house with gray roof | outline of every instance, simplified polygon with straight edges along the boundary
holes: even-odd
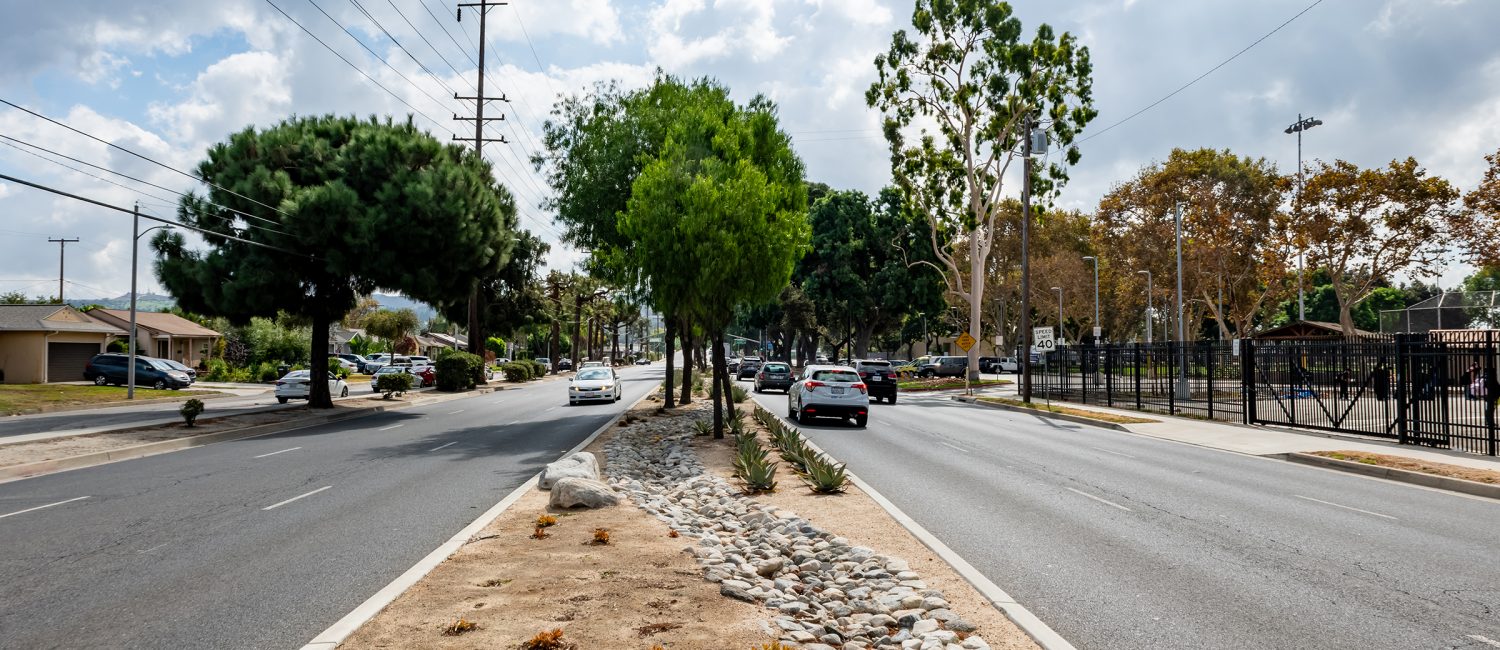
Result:
[[[112,339],[126,334],[125,330],[93,318],[68,305],[0,304],[0,382],[13,384],[82,381],[85,364],[96,354],[103,352]]]

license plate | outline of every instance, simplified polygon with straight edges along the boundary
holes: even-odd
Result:
[[[845,389],[840,387],[832,387],[831,391],[833,395],[841,395],[845,393]]]

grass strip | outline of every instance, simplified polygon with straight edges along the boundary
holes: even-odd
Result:
[[[127,389],[123,387],[62,384],[12,384],[0,386],[0,415],[20,415],[44,411],[49,407],[90,405],[126,401]],[[138,386],[136,398],[131,403],[158,401],[181,401],[194,397],[202,397],[221,394],[217,391],[197,390],[160,391]]]
[[[966,385],[962,379],[938,379],[936,380],[911,380],[899,382],[898,389],[905,391],[930,391],[964,389]],[[982,380],[977,382],[970,382],[967,386],[976,388],[1013,384],[1012,380]]]
[[[1028,404],[1019,400],[994,397],[978,397],[978,401],[1068,415],[1117,424],[1136,424],[1159,423],[1159,420],[1120,415],[1035,402]]]
[[[1488,470],[1450,464],[1434,462],[1405,457],[1366,452],[1340,450],[1338,451],[1317,451],[1308,453],[1329,458],[1410,471],[1489,484],[1500,484],[1500,471]]]

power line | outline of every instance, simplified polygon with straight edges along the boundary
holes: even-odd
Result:
[[[446,90],[451,93],[457,95],[456,91],[418,59],[388,30],[367,10],[362,6],[358,0],[350,0],[351,4],[367,18],[416,64]]]
[[[66,168],[77,173],[94,178],[101,181],[157,200],[166,202],[170,204],[170,200],[122,184],[71,166],[22,148],[8,142],[0,142],[0,143],[17,151]],[[0,133],[0,137],[9,140],[13,139]]]
[[[309,259],[316,259],[315,257],[270,244],[246,239],[236,236],[208,230],[179,222],[166,219],[135,210],[128,209],[37,183],[0,173],[0,179],[13,182],[33,188],[101,207],[165,224],[197,232],[205,236],[226,239],[282,252]]]
[[[100,138],[76,128],[1,98],[0,102],[49,122],[146,161],[173,172],[227,193],[246,200],[281,214],[286,214],[279,209],[265,204],[222,187],[203,178],[198,178],[127,148]]]
[[[1103,134],[1123,124],[1148,111],[1197,83],[1258,45],[1323,2],[1323,0],[1314,0],[1311,4],[1233,55],[1219,63],[1209,70],[1127,117],[1099,131],[1078,140],[1080,144]]]
[[[337,26],[347,35],[373,56],[419,92],[430,99],[433,103],[446,108],[448,105],[435,98],[414,82],[393,65],[388,62],[365,43],[339,21],[326,11],[314,0],[307,0],[310,4]],[[435,122],[429,115],[422,113],[424,117]]]

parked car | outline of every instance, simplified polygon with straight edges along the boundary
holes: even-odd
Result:
[[[136,386],[148,386],[159,390],[187,388],[193,382],[187,374],[171,367],[161,360],[148,357],[136,356]],[[125,386],[128,381],[129,355],[120,353],[104,353],[93,356],[86,364],[84,370],[84,378],[100,386],[111,384]]]
[[[428,356],[413,355],[405,357],[413,366],[422,365],[432,365],[433,362]]]
[[[760,367],[754,378],[754,392],[761,393],[769,389],[789,391],[793,383],[792,370],[788,364],[780,362],[767,362]]]
[[[423,384],[423,379],[412,372],[412,367],[407,365],[391,365],[389,366],[384,366],[376,370],[369,382],[373,392],[380,392],[377,387],[380,376],[385,374],[400,373],[409,374],[413,376],[413,388],[419,387]]]
[[[410,367],[411,374],[418,378],[417,387],[425,387],[434,386],[436,379],[435,366],[431,365],[414,365]]]
[[[370,361],[366,357],[356,354],[341,354],[335,355],[340,359],[348,362],[354,364],[353,372],[366,373],[366,364]]]
[[[869,396],[878,401],[887,401],[892,404],[896,403],[898,390],[898,382],[895,371],[890,362],[882,360],[858,360],[853,365],[862,380],[867,384]]]
[[[736,378],[741,380],[749,378],[754,378],[764,361],[759,357],[755,356],[749,356],[744,358],[735,372]]]
[[[963,377],[967,371],[968,357],[956,356],[934,356],[924,364],[918,367],[917,374],[923,378],[942,377]]]
[[[542,364],[547,372],[551,372],[552,368],[552,363],[550,358],[535,358],[534,361]]]
[[[189,378],[190,383],[196,382],[197,377],[197,371],[194,369],[174,360],[168,359],[159,359],[159,360],[172,368],[186,374]]]
[[[806,423],[818,417],[831,417],[841,419],[853,419],[856,426],[865,427],[867,423],[869,401],[868,386],[862,381],[854,368],[846,366],[824,366],[814,365],[806,368],[788,392],[788,412],[790,417],[800,423]]]
[[[1014,357],[1003,357],[998,360],[996,364],[997,368],[996,373],[1002,373],[1006,372],[1015,373],[1020,373],[1020,364],[1018,359]]]
[[[275,382],[275,395],[279,403],[285,404],[291,399],[308,399],[310,395],[311,381],[311,370],[296,370],[289,373]],[[330,373],[323,374],[328,382],[330,395],[340,397],[349,396],[348,383]]]
[[[351,361],[344,359],[341,357],[329,357],[329,368],[331,369],[337,367],[341,368],[350,373],[355,373],[359,369],[358,365]]]
[[[604,367],[608,365],[603,361],[584,361],[579,369],[585,368]]]
[[[731,357],[726,360],[726,366],[729,373],[737,375],[739,367],[744,358],[736,356],[737,357]]]
[[[652,363],[650,359],[646,357],[642,357],[635,360],[635,365],[649,365]]]
[[[563,358],[558,361],[557,367],[559,371],[569,371],[573,369],[573,364],[571,360],[566,358]]]
[[[569,405],[574,405],[586,401],[618,401],[622,398],[617,375],[613,369],[605,367],[588,367],[580,369],[577,375],[569,379],[570,384],[568,390]]]

